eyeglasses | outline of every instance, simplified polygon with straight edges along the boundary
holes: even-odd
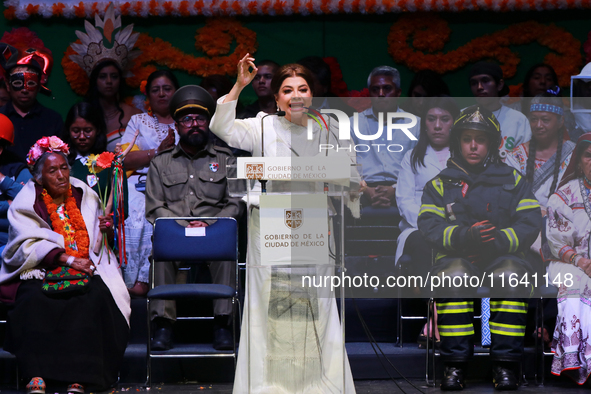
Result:
[[[208,121],[207,117],[206,117],[202,115],[197,115],[193,117],[191,116],[187,116],[183,117],[177,121],[183,126],[186,127],[190,127],[195,123],[199,126],[204,126],[207,122]]]
[[[82,132],[86,138],[90,138],[95,131],[95,129],[93,128],[87,128],[81,129],[77,128],[73,128],[69,130],[73,138],[79,138],[79,137]]]

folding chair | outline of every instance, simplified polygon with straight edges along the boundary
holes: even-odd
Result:
[[[236,366],[236,338],[237,310],[240,319],[240,308],[238,304],[238,235],[236,219],[229,217],[168,217],[157,219],[154,224],[153,241],[153,252],[152,277],[154,273],[154,266],[156,261],[179,261],[192,264],[214,261],[236,261],[236,285],[235,289],[225,285],[213,284],[179,284],[165,285],[154,287],[153,282],[147,295],[148,325],[147,385],[151,386],[152,382],[151,363],[153,358],[188,358],[233,357]],[[233,310],[233,337],[234,347],[233,351],[215,351],[212,346],[198,347],[191,349],[178,347],[165,351],[151,351],[151,338],[152,334],[150,310],[150,300],[154,299],[169,300],[188,300],[219,299],[221,298],[232,298]],[[212,224],[204,228],[188,229],[176,221],[184,221],[201,220],[217,220]]]

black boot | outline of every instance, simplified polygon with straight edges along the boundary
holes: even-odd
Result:
[[[231,329],[230,320],[229,316],[225,315],[218,315],[214,317],[214,340],[213,345],[214,349],[219,350],[234,350],[234,344],[233,337]]]
[[[463,390],[465,386],[464,376],[465,364],[461,363],[451,363],[445,365],[444,376],[440,388],[444,391],[456,391]]]
[[[495,362],[493,365],[493,383],[496,390],[506,391],[507,390],[517,390],[519,383],[514,371],[515,363],[505,362]]]
[[[151,342],[151,349],[161,351],[165,350],[169,350],[172,346],[172,326],[173,322],[171,320],[163,318],[157,318],[153,321],[156,327],[153,338]]]

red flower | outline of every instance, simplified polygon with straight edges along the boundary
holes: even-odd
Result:
[[[115,155],[113,153],[109,152],[102,152],[96,159],[96,165],[104,169],[111,167],[111,164],[114,159]]]

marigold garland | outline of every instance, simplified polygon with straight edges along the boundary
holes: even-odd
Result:
[[[225,16],[246,15],[335,14],[350,13],[373,14],[428,11],[448,12],[481,11],[505,12],[516,11],[553,11],[559,9],[591,9],[591,2],[578,0],[476,0],[460,1],[438,0],[359,0],[224,0],[217,1],[189,0],[143,0],[141,1],[113,1],[118,13],[136,17],[161,16]],[[108,2],[81,2],[77,5],[69,3],[48,3],[41,6],[32,4],[25,0],[5,0],[5,8],[4,14],[7,19],[25,19],[34,14],[39,14],[46,18],[57,16],[85,18],[91,16],[97,11],[104,13]]]
[[[193,75],[204,76],[217,74],[228,75],[235,75],[237,71],[237,62],[247,53],[255,53],[258,45],[255,32],[245,27],[238,21],[226,18],[207,20],[206,25],[197,30],[195,46],[197,50],[205,53],[208,57],[198,57],[185,53],[159,38],[153,38],[145,33],[140,34],[135,46],[142,51],[142,55],[135,59],[131,72],[133,76],[125,80],[130,87],[139,87],[142,81],[147,79],[150,74],[158,69],[153,64],[165,66],[172,70],[183,70]],[[72,48],[68,47],[61,62],[67,80],[74,91],[80,95],[85,95],[88,89],[88,77],[81,67],[70,59],[70,55],[76,54]],[[236,45],[233,52],[229,53],[233,40]]]
[[[461,47],[446,53],[423,53],[423,51],[434,52],[442,50],[445,43],[449,40],[450,30],[446,21],[434,14],[404,15],[392,26],[388,38],[388,50],[395,62],[404,64],[414,71],[430,69],[442,74],[458,69],[468,64],[485,59],[494,59],[501,63],[505,79],[515,76],[520,57],[509,49],[509,45],[521,45],[536,42],[551,49],[554,53],[545,55],[544,62],[553,67],[558,76],[560,86],[568,86],[570,82],[570,75],[577,75],[582,64],[581,43],[565,30],[552,24],[544,25],[534,21],[522,22],[491,34],[476,38]]]
[[[82,258],[89,258],[89,237],[84,220],[73,196],[70,185],[68,190],[65,205],[66,211],[74,228],[74,237],[78,250],[71,249],[69,245],[65,245],[66,253],[71,256]],[[42,194],[43,200],[47,208],[51,221],[53,230],[63,236],[64,240],[68,237],[64,229],[64,225],[57,212],[58,206],[54,203],[52,198],[44,188]]]

